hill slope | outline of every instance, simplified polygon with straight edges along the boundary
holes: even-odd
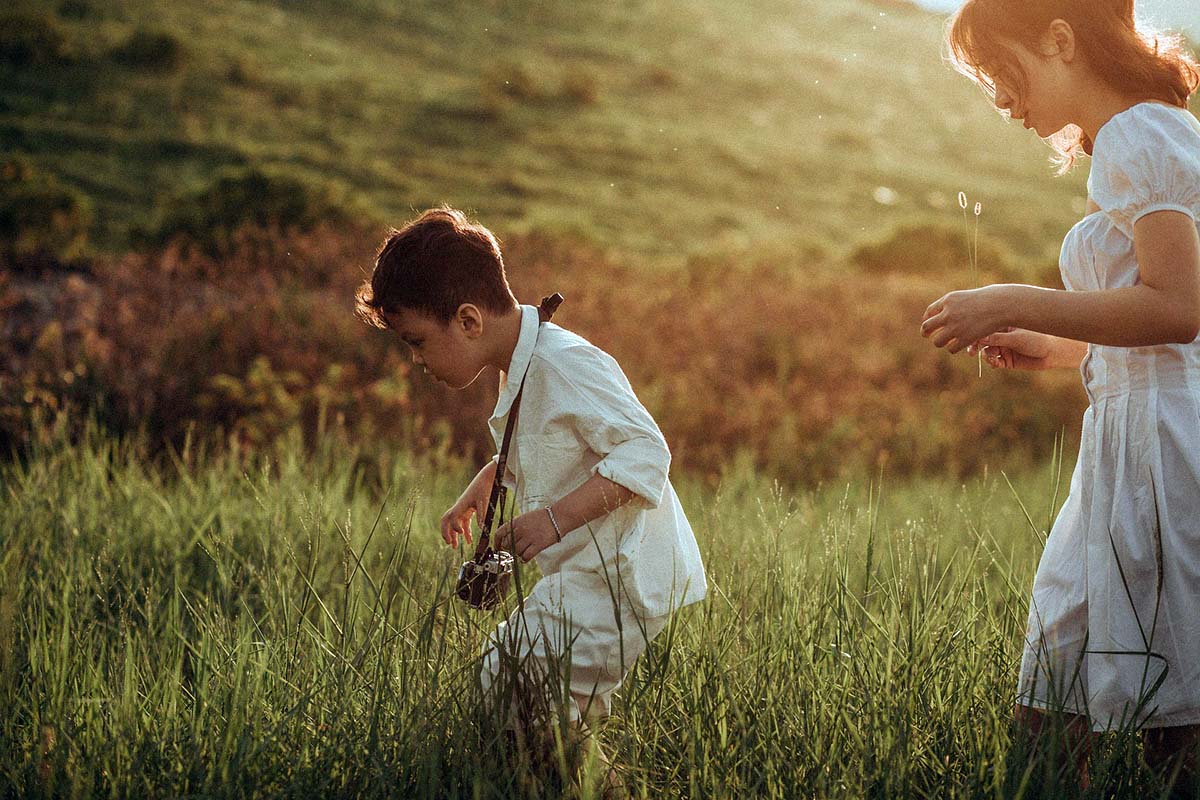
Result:
[[[1044,147],[1015,125],[1006,127],[974,89],[940,62],[940,19],[897,1],[670,0],[582,3],[344,0],[209,0],[203,4],[66,0],[47,13],[66,38],[64,63],[0,66],[0,149],[27,153],[37,166],[93,197],[97,238],[105,247],[123,247],[131,225],[148,219],[161,198],[208,179],[222,166],[272,165],[338,184],[391,222],[438,201],[467,207],[504,232],[538,230],[575,235],[661,264],[701,253],[834,253],[918,219],[959,225],[958,191],[984,202],[982,230],[1038,264],[1052,258],[1063,231],[1080,211],[1084,173],[1052,180]],[[164,63],[128,57],[131,35],[166,32],[183,50]]]

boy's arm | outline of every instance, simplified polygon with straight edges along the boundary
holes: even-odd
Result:
[[[657,508],[666,490],[671,456],[665,440],[655,421],[638,399],[612,359],[594,348],[573,348],[554,362],[546,362],[539,375],[553,383],[545,389],[544,396],[553,397],[556,417],[574,431],[590,451],[600,457],[583,483],[547,508],[538,509],[518,516],[500,532],[509,538],[514,553],[526,561],[575,530],[633,502],[642,508]]]
[[[478,524],[482,525],[497,467],[497,462],[494,458],[480,470],[452,507],[443,514],[440,523],[442,538],[452,547],[457,547],[460,534],[464,537],[467,544],[472,544],[470,521],[473,515]]]
[[[499,542],[524,561],[530,560],[545,548],[557,543],[566,534],[601,517],[631,502],[636,495],[633,491],[599,474],[595,474],[581,485],[548,507],[527,512],[516,517],[498,531]]]

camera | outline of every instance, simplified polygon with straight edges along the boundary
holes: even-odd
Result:
[[[470,560],[463,563],[459,573],[456,593],[459,598],[474,608],[488,610],[495,608],[502,602],[510,586],[513,569],[513,556],[505,551],[494,551],[489,548],[481,559]]]

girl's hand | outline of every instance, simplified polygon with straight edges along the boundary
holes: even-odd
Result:
[[[970,345],[1004,328],[1003,314],[1008,305],[1006,298],[1008,287],[1004,285],[993,285],[976,289],[951,292],[933,303],[926,309],[921,328],[922,335],[930,339],[935,346],[947,348],[951,353],[958,353]]]
[[[1089,348],[1085,343],[1023,329],[1007,328],[969,346],[966,351],[971,354],[980,352],[994,369],[1042,370],[1060,368],[1078,369]]]
[[[507,549],[522,560],[526,562],[548,547],[555,544],[560,540],[548,514],[545,509],[537,509],[517,516],[497,530],[496,539],[498,546]]]
[[[981,351],[987,363],[993,368],[1000,369],[1043,370],[1051,367],[1050,359],[1053,354],[1056,337],[1021,329],[1008,328],[984,338],[968,347],[967,353],[973,355]]]

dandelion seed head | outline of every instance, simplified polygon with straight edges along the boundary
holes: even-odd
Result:
[[[958,194],[958,199],[960,207],[965,210],[968,206],[966,193],[961,191]]]

